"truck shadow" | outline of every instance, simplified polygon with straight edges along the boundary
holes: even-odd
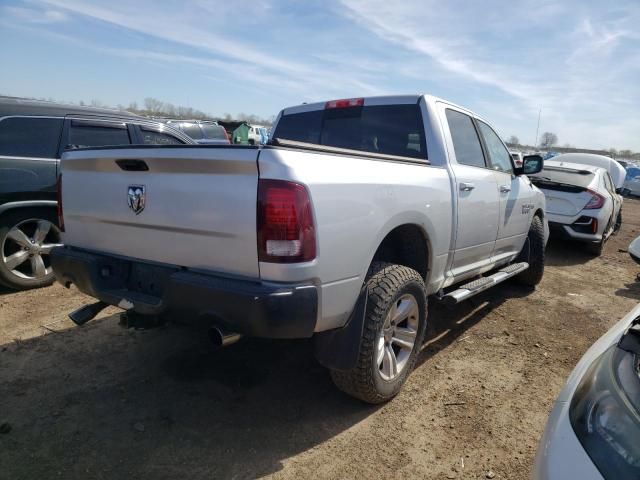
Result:
[[[551,237],[547,245],[545,261],[546,265],[551,266],[558,266],[562,267],[583,264],[597,258],[587,252],[585,244],[565,239]]]
[[[255,478],[279,471],[284,460],[312,448],[356,425],[379,408],[353,400],[335,389],[326,370],[315,361],[311,341],[274,341],[249,339],[215,352],[204,334],[178,326],[146,331],[123,330],[114,315],[79,328],[51,334],[15,344],[0,346],[0,379],[4,388],[0,403],[0,423],[7,422],[13,427],[7,435],[0,435],[0,464],[7,478],[45,478],[58,471],[63,478],[86,478],[91,471],[99,478]],[[470,301],[449,309],[432,303],[426,347],[421,354],[418,367],[457,339],[507,298],[528,295],[522,288],[508,284],[499,292],[486,292]]]

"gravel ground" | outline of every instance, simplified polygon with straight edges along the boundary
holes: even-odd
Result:
[[[547,267],[542,284],[533,293],[511,283],[487,292],[451,310],[431,303],[428,340],[416,368],[398,397],[384,406],[372,407],[355,401],[335,390],[326,371],[315,362],[310,341],[269,341],[246,339],[222,351],[212,351],[204,334],[178,326],[137,332],[119,327],[116,310],[109,309],[83,328],[74,328],[65,314],[91,299],[57,285],[45,289],[17,293],[0,290],[0,422],[8,424],[0,435],[0,478],[15,479],[55,478],[187,478],[191,479],[272,477],[277,478],[527,478],[548,412],[566,377],[587,347],[640,300],[640,285],[634,281],[638,268],[626,253],[627,244],[640,232],[640,201],[625,200],[622,232],[608,243],[602,258],[590,258],[578,244],[552,240],[547,251]]]

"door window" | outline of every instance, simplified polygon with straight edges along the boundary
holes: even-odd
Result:
[[[72,120],[69,132],[69,138],[67,144],[67,148],[77,148],[107,146],[129,145],[131,143],[126,125],[118,122],[105,122],[76,120]]]
[[[512,173],[513,169],[511,160],[511,156],[502,142],[495,132],[486,124],[484,122],[478,121],[479,128],[484,140],[488,152],[490,164],[493,169],[507,173]]]
[[[470,117],[458,111],[447,109],[446,114],[447,120],[451,134],[457,163],[467,165],[478,167],[486,167],[484,157],[478,135]]]
[[[63,119],[26,117],[7,118],[0,122],[0,155],[48,158],[56,158],[63,124]]]

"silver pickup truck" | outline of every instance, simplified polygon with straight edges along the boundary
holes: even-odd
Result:
[[[415,95],[349,99],[285,108],[276,119],[270,144],[263,147],[188,146],[101,148],[70,151],[63,156],[60,182],[60,222],[65,246],[52,251],[52,264],[58,281],[67,286],[71,284],[100,301],[70,315],[79,325],[89,320],[107,304],[121,307],[132,315],[157,315],[209,326],[213,338],[225,345],[241,335],[276,338],[315,337],[316,355],[340,389],[367,402],[378,403],[394,397],[410,373],[423,342],[427,319],[427,296],[454,304],[513,277],[532,287],[542,279],[547,231],[544,196],[524,175],[541,171],[542,157],[530,156],[517,168],[498,134],[482,119],[466,109],[430,96]]]

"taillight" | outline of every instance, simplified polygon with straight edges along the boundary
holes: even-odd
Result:
[[[325,105],[325,109],[336,109],[341,108],[360,107],[364,105],[364,98],[355,98],[351,99],[344,99],[328,101]]]
[[[57,181],[57,204],[58,224],[60,231],[65,232],[64,223],[63,211],[62,200],[62,174],[59,174]]]
[[[585,209],[597,209],[602,208],[603,204],[604,206],[605,199],[603,196],[591,190],[587,189],[586,191],[592,195],[592,197],[589,201],[584,208]]]
[[[231,144],[229,137],[228,132],[227,134],[226,128],[223,128],[224,136],[225,134],[225,138],[229,144],[230,142]]]
[[[258,185],[257,212],[257,225],[258,257],[259,261],[277,263],[290,263],[310,261],[316,257],[316,242],[312,208],[308,192],[304,186],[293,182],[278,180],[260,179]]]

